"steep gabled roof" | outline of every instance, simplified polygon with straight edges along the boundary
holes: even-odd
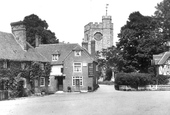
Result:
[[[91,57],[89,53],[83,48],[79,45],[77,44],[66,44],[60,43],[62,44],[58,43],[60,44],[42,44],[38,46],[40,47],[36,47],[36,50],[46,57],[51,63],[52,64],[63,64],[63,62],[72,51],[79,50],[86,51],[84,52],[88,54],[87,55]],[[59,60],[57,61],[52,61],[52,55],[56,53],[57,52],[59,52]]]
[[[27,49],[29,50],[25,51],[24,51],[16,40],[13,35],[13,34],[10,33],[0,32],[0,59],[20,61],[36,61],[47,62],[48,60],[43,56],[34,49],[36,48],[33,48],[29,43],[25,43],[27,44]]]
[[[67,55],[72,51],[72,49],[76,47],[78,45],[76,44],[65,44],[61,43],[63,44],[40,44],[39,47],[35,47],[37,48],[35,49],[48,59],[48,61],[49,61],[53,64],[62,64]],[[56,52],[60,52],[60,56],[58,61],[52,61],[52,54],[55,54]]]
[[[153,59],[155,63],[155,65],[160,65],[165,64],[165,63],[170,56],[170,52],[165,52],[157,55],[153,55]]]

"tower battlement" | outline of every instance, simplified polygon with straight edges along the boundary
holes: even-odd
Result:
[[[102,15],[102,20],[107,19],[112,20],[112,17],[110,16],[105,16],[107,15],[103,16]]]

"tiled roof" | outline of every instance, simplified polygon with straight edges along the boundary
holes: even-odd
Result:
[[[19,61],[36,61],[47,62],[48,60],[34,49],[29,43],[26,43],[27,45],[28,50],[26,51],[25,52],[17,42],[13,35],[13,34],[10,33],[0,32],[0,59],[16,60]]]
[[[66,44],[60,43],[62,44],[58,43],[60,44],[42,44],[38,46],[40,47],[36,47],[37,51],[41,53],[43,55],[53,64],[62,64],[64,60],[70,53],[76,49],[83,50],[90,56],[88,52],[85,51],[85,49],[83,49],[80,45],[76,44]],[[55,52],[59,52],[60,53],[59,60],[57,61],[52,61],[52,54],[57,53]]]

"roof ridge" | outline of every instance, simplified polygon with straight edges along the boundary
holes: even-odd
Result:
[[[0,33],[9,34],[13,34],[9,32],[0,31]]]
[[[63,43],[58,43],[56,44],[39,44],[39,46],[45,46],[58,45],[75,45],[79,43],[71,43],[67,44]]]

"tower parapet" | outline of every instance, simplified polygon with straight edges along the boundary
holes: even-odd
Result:
[[[95,54],[94,52],[98,51],[102,51],[102,49],[107,49],[109,47],[113,46],[113,28],[112,17],[108,15],[107,16],[107,12],[108,4],[106,7],[106,15],[104,16],[102,16],[102,22],[91,22],[84,26],[84,37],[82,42],[82,46],[86,49],[87,49],[89,53],[93,55]]]

